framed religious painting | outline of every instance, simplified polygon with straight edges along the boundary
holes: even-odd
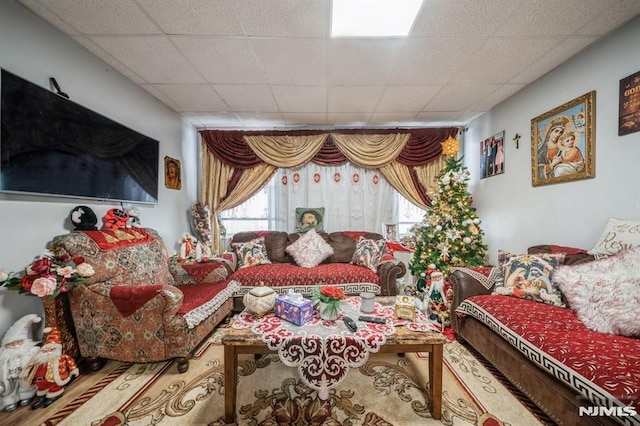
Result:
[[[170,189],[181,190],[181,168],[180,161],[171,157],[165,156],[164,160],[165,170],[165,186]]]
[[[537,186],[585,179],[595,177],[595,90],[555,108],[531,120],[532,186]]]
[[[504,144],[505,131],[502,131],[482,141],[480,145],[481,153],[480,152],[481,164],[481,179],[482,179],[504,173],[505,167]]]

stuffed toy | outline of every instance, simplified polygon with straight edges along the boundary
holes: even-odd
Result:
[[[127,221],[129,219],[129,215],[123,210],[115,208],[109,210],[103,218],[104,228],[114,230],[124,228],[126,227]]]
[[[73,225],[75,230],[97,230],[97,217],[91,208],[84,206],[76,206],[70,213],[69,218]]]
[[[192,235],[188,233],[184,233],[179,241],[180,245],[180,249],[179,260],[191,260],[196,259],[196,249],[198,245],[198,240]],[[201,252],[197,254],[201,254]],[[201,245],[200,248],[201,251]]]
[[[37,387],[19,375],[29,362],[39,351],[38,341],[31,340],[31,336],[34,332],[33,325],[41,322],[41,318],[35,314],[27,314],[15,322],[5,333],[0,345],[0,410],[13,411],[19,406],[25,406],[29,404],[36,393]]]
[[[126,213],[129,215],[129,218],[126,225],[127,228],[140,228],[141,226],[140,215],[141,214],[140,210],[136,207],[130,207],[126,209]]]

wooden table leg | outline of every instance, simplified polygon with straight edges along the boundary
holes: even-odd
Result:
[[[442,400],[442,368],[443,348],[443,344],[433,344],[429,356],[429,374],[431,398],[431,412],[433,420],[441,420]]]
[[[236,388],[237,356],[235,348],[235,345],[224,345],[224,366],[225,376],[224,380],[225,394],[225,422],[229,424],[233,424],[235,420],[236,404]]]

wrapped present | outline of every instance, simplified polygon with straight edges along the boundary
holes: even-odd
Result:
[[[275,301],[275,315],[280,318],[298,325],[302,325],[312,319],[313,315],[313,306],[311,300],[303,298],[301,294],[297,293],[289,293],[291,294],[279,295]]]
[[[395,306],[394,304],[395,314],[396,318],[400,318],[409,320],[415,322],[416,316],[416,300],[414,296],[404,295],[396,296]]]

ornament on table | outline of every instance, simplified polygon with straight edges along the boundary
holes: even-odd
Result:
[[[115,230],[125,228],[128,220],[129,216],[126,211],[117,208],[113,208],[108,211],[103,218],[103,228],[107,230]]]
[[[1,343],[0,352],[0,409],[9,412],[14,410],[19,406],[25,406],[29,404],[36,393],[36,386],[30,383],[26,378],[20,377],[20,373],[30,360],[39,350],[38,341],[34,341],[29,337],[33,330],[33,324],[41,322],[41,318],[35,314],[27,314],[18,320],[6,331]]]
[[[79,375],[79,371],[74,359],[70,356],[62,352],[61,335],[57,327],[47,327],[44,331],[46,335],[44,343],[37,354],[32,357],[29,363],[21,372],[20,377],[26,378],[28,382],[36,385],[36,399],[30,408],[35,409],[42,407],[47,407],[57,400],[63,395],[65,388],[71,380]]]
[[[206,252],[206,246],[196,239],[196,237],[188,233],[184,233],[179,241],[180,245],[180,250],[178,258],[181,261],[194,261],[200,262],[208,259],[210,255],[210,251]]]
[[[97,230],[97,217],[91,208],[84,206],[77,206],[72,209],[69,215],[69,219],[74,227],[74,230]]]
[[[412,296],[404,295],[397,295],[394,306],[394,310],[396,318],[400,318],[409,320],[415,322],[416,318],[416,298]]]

